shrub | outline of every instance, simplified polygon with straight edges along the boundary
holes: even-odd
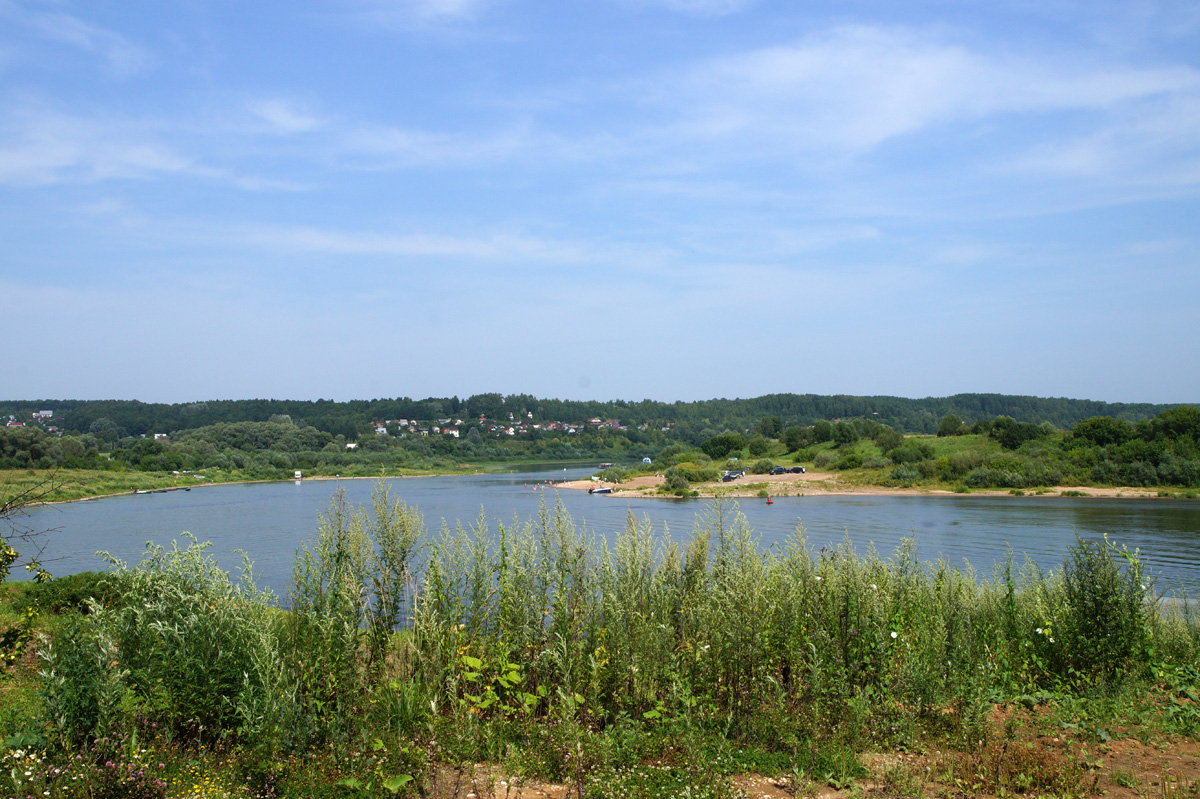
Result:
[[[722,433],[709,439],[701,445],[701,450],[711,458],[715,460],[723,459],[732,452],[739,451],[745,448],[747,443],[744,435],[737,433]]]
[[[890,479],[904,485],[908,485],[916,481],[921,477],[921,473],[913,466],[909,464],[901,464],[894,469],[889,476]]]
[[[1063,632],[1063,640],[1072,669],[1081,676],[1111,680],[1126,672],[1136,663],[1145,665],[1145,646],[1154,612],[1151,592],[1137,551],[1118,548],[1106,538],[1103,542],[1090,542],[1077,537],[1064,564],[1064,592],[1067,612]]]
[[[897,464],[908,463],[914,463],[932,458],[934,454],[934,448],[929,442],[913,439],[908,439],[902,444],[887,452],[888,457]]]
[[[815,468],[820,469],[830,468],[833,464],[839,460],[840,456],[838,452],[834,450],[822,450],[816,454],[813,460]]]
[[[669,492],[675,492],[686,491],[689,487],[689,482],[678,467],[673,466],[664,473],[664,477],[666,478],[665,487]]]
[[[768,474],[776,465],[769,459],[764,458],[757,461],[752,464],[749,471],[754,474]]]
[[[94,600],[102,606],[116,606],[122,597],[107,574],[87,571],[38,583],[30,583],[21,598],[14,606],[22,612],[34,608],[53,613],[81,612],[86,614],[89,600]]]
[[[835,467],[841,470],[860,468],[863,463],[863,458],[862,454],[856,451],[852,451],[844,454]]]

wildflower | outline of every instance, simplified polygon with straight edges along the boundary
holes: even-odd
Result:
[[[889,636],[893,639],[895,639],[898,637],[898,633],[896,631],[892,631]]]
[[[872,589],[877,590],[878,588],[878,586],[874,583],[873,582],[870,586]]]
[[[1042,628],[1038,627],[1040,628],[1036,628],[1036,633],[1039,635],[1041,635],[1043,631]]]

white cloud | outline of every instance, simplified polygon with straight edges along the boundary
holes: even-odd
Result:
[[[324,127],[325,121],[308,110],[304,105],[280,98],[273,98],[255,101],[249,104],[249,111],[260,124],[263,132],[286,135],[310,132]]]
[[[391,28],[406,28],[414,25],[474,21],[493,0],[357,0],[361,10],[356,16],[363,21]]]
[[[143,72],[153,67],[155,60],[150,51],[117,32],[88,22],[76,16],[62,12],[46,13],[25,13],[14,4],[7,4],[0,8],[0,12],[16,19],[35,31],[44,39],[60,43],[97,56],[103,60],[110,72],[120,77],[125,77]]]
[[[78,117],[38,107],[10,108],[6,122],[0,123],[0,182],[39,185],[73,181],[143,178],[156,174],[188,172],[193,166],[191,161],[145,131],[144,126],[113,120]]]
[[[1126,103],[1162,96],[1194,94],[1200,87],[1200,71],[1190,67],[1150,67],[1098,65],[1085,57],[982,53],[940,37],[904,29],[859,26],[837,28],[792,45],[764,48],[700,64],[668,80],[666,89],[649,91],[652,101],[675,106],[680,118],[667,130],[701,140],[741,137],[772,144],[774,149],[854,155],[867,152],[886,141],[946,123],[978,120],[999,115],[1078,110],[1108,110]]]
[[[235,236],[245,243],[276,251],[341,255],[463,258],[481,260],[508,260],[560,263],[580,263],[591,259],[584,249],[572,244],[513,234],[502,234],[474,237],[422,233],[397,234],[302,227],[273,227],[247,231]]]
[[[201,158],[181,152],[180,144],[185,142],[179,126],[152,119],[73,115],[52,109],[41,103],[9,100],[9,115],[0,118],[0,184],[23,185],[45,185],[122,180],[149,180],[175,176],[228,185],[247,191],[299,191],[309,187],[293,180],[277,180],[207,163]]]
[[[656,4],[676,12],[707,17],[718,17],[736,13],[756,4],[757,0],[643,0],[648,4]]]

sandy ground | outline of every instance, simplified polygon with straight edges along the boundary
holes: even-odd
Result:
[[[730,483],[715,482],[693,484],[692,488],[705,497],[720,495],[736,498],[757,496],[759,491],[765,489],[770,496],[797,496],[830,494],[847,495],[934,495],[957,496],[956,492],[923,488],[897,488],[852,484],[840,479],[837,473],[809,471],[803,474],[761,475],[749,474]],[[663,496],[655,492],[666,480],[660,476],[644,476],[618,484],[588,480],[564,481],[553,484],[557,488],[584,490],[599,486],[613,488],[613,496]],[[1105,488],[1056,486],[1044,490],[1043,496],[1059,496],[1065,491],[1077,491],[1089,497],[1132,498],[1152,498],[1157,496],[1157,490],[1141,488],[1117,487]],[[1012,496],[1007,489],[973,490],[972,495]],[[1035,496],[1040,489],[1026,490],[1026,496]]]

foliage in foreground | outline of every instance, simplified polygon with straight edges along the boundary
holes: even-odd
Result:
[[[1076,541],[1061,572],[1047,573],[1009,561],[988,578],[941,563],[920,565],[906,546],[886,560],[871,552],[811,550],[800,531],[780,550],[763,551],[734,503],[715,502],[680,542],[633,518],[612,543],[589,536],[561,507],[545,508],[527,524],[490,529],[483,517],[473,526],[427,534],[419,512],[390,498],[382,485],[370,514],[335,498],[314,540],[298,554],[288,612],[256,587],[249,566],[235,582],[193,541],[185,548],[152,548],[135,568],[116,562],[86,615],[72,615],[40,646],[42,709],[9,739],[49,763],[40,773],[59,787],[72,767],[91,785],[112,777],[148,795],[161,795],[168,778],[160,769],[135,770],[146,741],[190,751],[216,747],[235,752],[228,765],[231,784],[265,796],[316,780],[333,794],[396,794],[446,778],[434,764],[504,760],[514,771],[564,781],[596,797],[628,783],[668,796],[679,779],[714,788],[735,769],[806,773],[827,782],[847,781],[862,771],[854,753],[866,747],[905,748],[930,735],[964,746],[990,737],[986,717],[993,701],[1062,695],[1108,695],[1155,672],[1191,685],[1185,672],[1200,653],[1200,623],[1187,602],[1163,608],[1136,555],[1105,541]],[[1175,731],[1195,735],[1195,715],[1180,711]],[[641,766],[666,758],[675,764],[661,773]]]

